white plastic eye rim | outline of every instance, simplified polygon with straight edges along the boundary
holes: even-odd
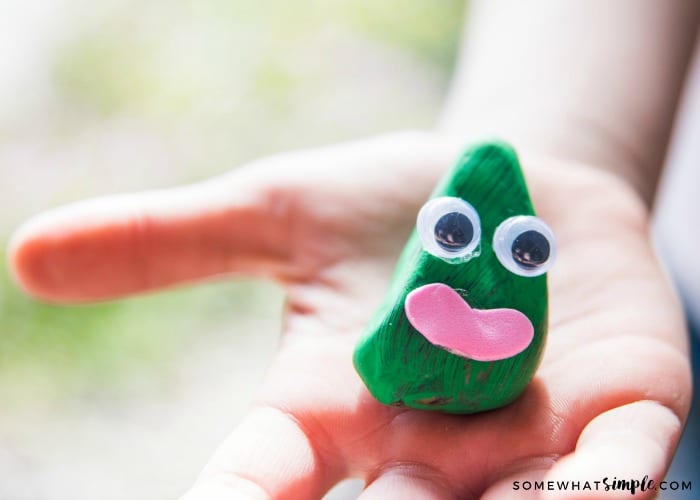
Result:
[[[493,249],[498,259],[503,266],[514,274],[526,277],[533,277],[541,275],[549,271],[556,259],[556,241],[553,233],[551,229],[543,220],[533,216],[515,216],[507,219],[498,226],[494,234],[493,243]],[[512,245],[517,236],[528,230],[534,230],[542,234],[548,240],[550,248],[549,258],[545,263],[538,267],[529,269],[522,266],[515,261],[512,255]]]
[[[448,262],[453,263],[463,262],[478,255],[481,236],[481,227],[479,215],[472,205],[460,198],[454,197],[440,197],[428,201],[420,210],[417,217],[417,231],[424,250],[431,254]],[[434,226],[442,216],[452,212],[458,212],[468,217],[473,226],[473,234],[471,242],[463,249],[457,252],[451,252],[441,247],[435,239]]]

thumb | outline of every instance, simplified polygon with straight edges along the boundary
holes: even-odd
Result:
[[[46,212],[27,221],[13,235],[9,249],[10,266],[17,281],[29,294],[48,301],[79,302],[112,298],[222,274],[244,271],[249,274],[284,274],[294,259],[294,247],[288,243],[297,232],[299,222],[295,208],[298,188],[283,182],[287,165],[293,165],[303,153],[268,158],[237,169],[226,175],[184,187],[109,196],[79,202]]]
[[[260,160],[220,177],[185,187],[97,198],[62,207],[34,217],[18,229],[10,242],[9,257],[14,276],[27,293],[47,301],[78,302],[107,299],[225,274],[240,273],[270,276],[282,282],[308,277],[338,256],[309,242],[331,232],[342,211],[342,199],[351,199],[361,190],[365,195],[369,185],[383,184],[381,171],[394,172],[396,166],[421,168],[444,156],[444,147],[424,134],[396,134],[390,136],[316,150],[295,152]],[[408,146],[414,149],[414,155],[404,155]],[[364,168],[372,173],[358,174]]]

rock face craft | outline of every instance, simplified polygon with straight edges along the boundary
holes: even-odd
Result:
[[[389,290],[355,349],[354,360],[356,369],[373,396],[384,404],[455,413],[475,413],[508,405],[523,392],[533,377],[542,356],[547,332],[547,293],[546,274],[555,259],[555,241],[551,229],[535,214],[515,151],[505,144],[495,142],[476,145],[467,151],[444,177],[418,215],[416,228],[401,254]]]

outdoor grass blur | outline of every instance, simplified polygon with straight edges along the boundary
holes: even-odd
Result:
[[[289,2],[281,0],[4,0],[0,11],[0,242],[5,249],[11,231],[32,214],[64,203],[108,193],[171,186],[216,175],[256,157],[293,148],[310,147],[391,130],[431,126],[437,116],[455,53],[464,5],[460,0],[326,0]],[[201,465],[248,404],[276,338],[282,301],[281,291],[270,284],[251,281],[223,281],[90,306],[66,307],[38,303],[20,293],[4,263],[0,269],[0,499],[174,498],[191,482]]]

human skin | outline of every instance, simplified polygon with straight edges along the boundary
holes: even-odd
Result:
[[[19,282],[31,295],[54,302],[81,302],[111,298],[222,275],[249,275],[273,278],[284,286],[288,297],[280,348],[251,410],[212,458],[185,499],[272,498],[318,498],[342,478],[359,475],[368,483],[361,498],[522,498],[529,492],[512,491],[513,480],[600,480],[604,477],[661,479],[668,467],[691,401],[690,372],[682,311],[656,259],[649,240],[650,205],[692,36],[678,26],[691,26],[691,1],[599,2],[540,2],[523,11],[515,0],[477,4],[475,40],[468,43],[465,54],[479,50],[474,65],[463,60],[440,132],[396,134],[312,151],[302,151],[264,159],[207,182],[176,189],[105,198],[76,204],[36,217],[19,229],[10,246],[10,263]],[[415,223],[415,215],[441,174],[453,163],[467,140],[482,133],[497,133],[517,147],[535,208],[557,235],[558,261],[549,274],[550,330],[542,366],[523,396],[507,407],[478,415],[456,416],[383,406],[370,397],[351,365],[354,344],[385,291],[396,258]],[[549,61],[544,46],[526,48],[533,39],[516,36],[519,30],[578,46],[588,70],[603,71],[607,83],[577,84],[564,60]],[[542,68],[516,85],[490,65],[488,54],[507,56],[491,38],[494,30],[519,39],[511,64]],[[574,35],[586,26],[597,34],[579,47]],[[557,93],[534,89],[545,80]],[[483,100],[477,97],[488,91],[504,98]],[[518,13],[518,23],[497,13]],[[597,24],[604,9],[609,23]],[[566,492],[538,492],[563,498]],[[561,20],[551,27],[551,11]],[[633,10],[635,23],[623,22]]]

